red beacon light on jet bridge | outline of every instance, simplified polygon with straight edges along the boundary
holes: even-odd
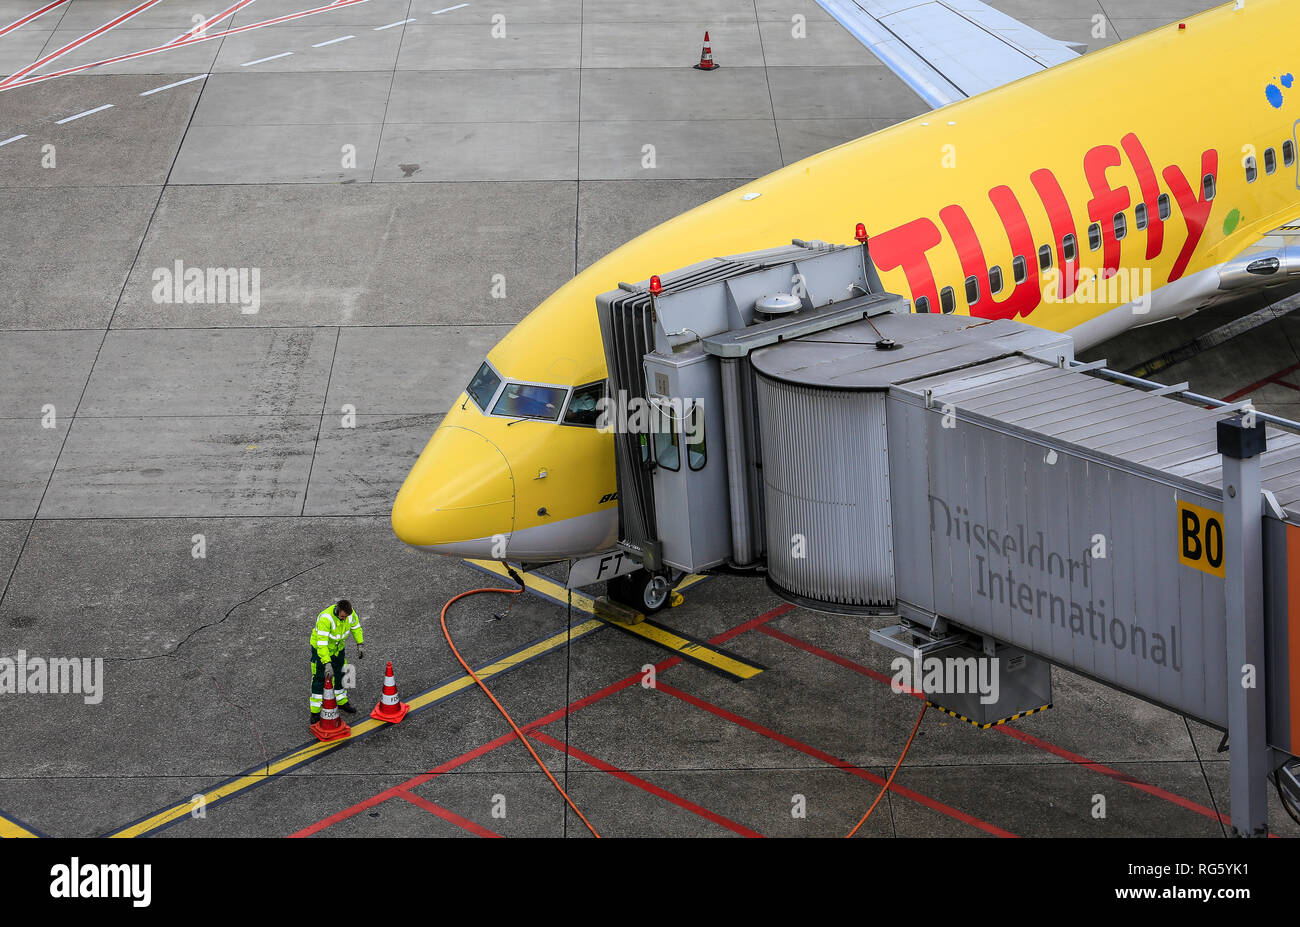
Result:
[[[656,296],[660,294],[662,290],[662,284],[659,275],[651,275],[649,286],[649,291],[651,295]]]
[[[867,242],[868,238],[867,232],[864,223],[860,222],[856,224],[855,233],[855,238],[859,243],[864,244]]]

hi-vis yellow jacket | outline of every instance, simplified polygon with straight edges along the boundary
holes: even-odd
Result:
[[[323,663],[329,663],[332,657],[343,651],[346,635],[350,630],[359,646],[363,642],[363,631],[356,610],[344,620],[336,615],[337,603],[318,614],[310,639],[311,647],[315,650]]]

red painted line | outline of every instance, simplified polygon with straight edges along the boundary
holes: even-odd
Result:
[[[0,28],[0,37],[20,27],[68,1],[69,0],[55,0],[44,7],[26,15],[18,20],[3,28]]]
[[[992,729],[1086,768],[1122,782],[1134,788],[1229,825],[1230,819],[1208,807],[1135,778],[1008,725],[1000,725]],[[838,655],[831,653],[776,629],[761,626],[758,630],[770,636],[887,685],[891,684],[891,677]],[[913,691],[909,693],[919,698],[924,696],[920,693]]]
[[[143,0],[145,1],[126,13],[95,29],[70,43],[29,65],[15,72],[3,81],[0,81],[0,87],[6,86],[23,77],[32,71],[51,61],[56,59],[90,41],[162,1],[160,0]]]
[[[762,726],[748,719],[659,681],[654,690],[662,692],[724,719],[877,785],[885,785],[886,779],[802,742]],[[896,780],[889,788],[894,793],[996,836],[1003,837],[1016,837],[1017,835],[901,785]]]
[[[341,0],[336,3],[274,18],[260,22],[181,40],[159,46],[57,71],[13,81],[12,77],[0,83],[0,92],[69,75],[107,64],[117,63],[240,33],[338,8],[363,3],[370,0]]]
[[[1300,386],[1283,380],[1274,380],[1272,384],[1285,387],[1298,391],[1300,391]]]
[[[471,833],[484,838],[502,838],[501,834],[496,833],[484,827],[418,795],[405,790],[399,790],[397,796],[422,809],[454,824]]]
[[[412,788],[515,740],[514,732],[508,732],[466,753],[396,786],[389,788],[289,835],[291,837],[306,837],[362,812],[393,797],[399,790]],[[639,671],[624,678],[521,727],[527,733],[619,692],[639,682],[643,673]],[[794,606],[782,605],[769,611],[711,639],[710,643],[719,644],[790,611]],[[681,657],[669,657],[655,665],[655,674],[659,675],[682,662]]]
[[[238,0],[240,1],[217,14],[213,18],[205,20],[203,24],[195,27],[173,40],[169,45],[173,45],[189,38],[232,16],[255,0]]]
[[[1232,402],[1244,396],[1273,382],[1278,378],[1285,376],[1297,370],[1300,370],[1300,363],[1296,364],[1274,373],[1252,384],[1224,397],[1222,401],[1228,402]]]
[[[760,839],[763,835],[677,795],[582,751],[570,745],[568,746],[543,732],[539,731],[533,734],[533,739],[576,758],[586,764],[659,797],[742,836]]]

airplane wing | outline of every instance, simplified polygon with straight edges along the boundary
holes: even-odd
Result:
[[[935,109],[1076,58],[1079,52],[1067,43],[1052,39],[978,0],[816,0],[833,17]]]

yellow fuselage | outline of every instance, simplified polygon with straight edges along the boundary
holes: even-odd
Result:
[[[600,293],[709,258],[787,244],[793,238],[848,242],[859,220],[868,228],[871,252],[886,288],[939,313],[950,286],[953,312],[993,318],[1014,317],[1053,331],[1072,331],[1083,345],[1168,315],[1113,311],[1135,300],[1143,281],[1156,290],[1214,267],[1300,213],[1294,130],[1300,98],[1289,71],[1299,63],[1300,5],[1291,0],[1249,0],[1240,11],[1228,5],[1163,28],[810,157],[691,210],[637,237],[587,268],[539,305],[490,352],[487,359],[505,379],[580,386],[607,376],[594,299]],[[450,553],[489,555],[477,541],[494,536],[510,541],[500,556],[542,559],[578,556],[612,544],[615,480],[612,436],[592,429],[486,415],[461,395],[402,486],[391,516],[396,533],[405,542]],[[990,295],[989,270],[998,267],[1004,282],[998,295]],[[969,304],[966,280],[974,276],[980,293]],[[1050,267],[1040,269],[1039,249],[1050,249]],[[1247,182],[1247,158],[1253,157],[1258,177]],[[1077,244],[1075,262],[1067,262],[1069,234]],[[1212,177],[1213,198],[1206,198],[1205,175]]]

